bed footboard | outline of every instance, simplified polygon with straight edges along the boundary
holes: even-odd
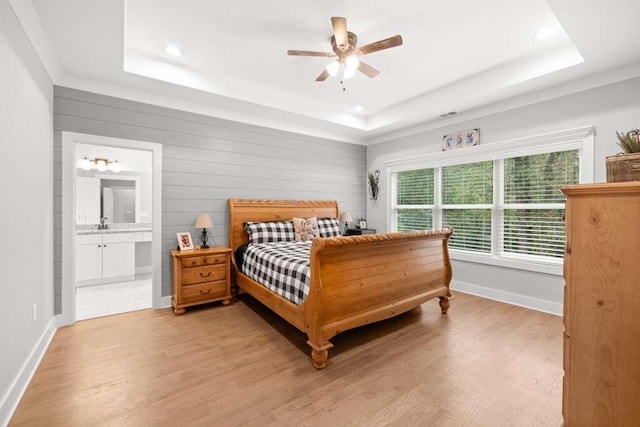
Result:
[[[446,314],[451,300],[450,285],[452,272],[447,243],[452,230],[447,228],[440,230],[353,236],[314,240],[311,253],[311,275],[310,292],[304,304],[305,324],[312,352],[311,356],[315,367],[320,369],[325,366],[328,356],[328,349],[332,346],[329,340],[339,332],[388,318],[410,310],[435,297],[439,297],[441,312]]]

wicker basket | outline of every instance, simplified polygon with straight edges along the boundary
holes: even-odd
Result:
[[[606,162],[607,182],[615,182],[640,181],[640,153],[621,154],[623,153],[613,156],[606,157]]]

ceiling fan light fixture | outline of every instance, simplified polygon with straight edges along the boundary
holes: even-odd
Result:
[[[338,78],[341,82],[354,76],[356,72],[360,72],[369,78],[375,78],[381,72],[365,62],[360,61],[357,56],[365,55],[383,50],[400,46],[403,44],[402,36],[398,34],[394,36],[361,46],[357,48],[358,38],[356,34],[347,30],[346,18],[342,17],[332,17],[333,34],[330,39],[332,49],[333,53],[329,52],[294,50],[288,50],[286,55],[293,56],[322,57],[332,57],[337,59],[326,66],[324,70],[315,78],[316,82],[325,82],[330,76]],[[343,86],[343,91],[346,90]]]
[[[336,76],[337,75],[340,68],[340,62],[336,60],[336,61],[331,62],[326,68],[327,72],[332,76]]]
[[[351,69],[345,65],[343,75],[343,79],[346,80],[351,78],[355,76],[355,69]]]
[[[345,65],[346,69],[350,70],[355,72],[357,70],[359,63],[360,62],[358,58],[354,56],[350,56],[345,59]]]

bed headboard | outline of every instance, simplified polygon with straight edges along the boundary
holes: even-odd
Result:
[[[265,200],[243,199],[228,199],[229,227],[229,246],[234,250],[239,246],[248,242],[248,236],[244,229],[244,223],[254,221],[266,221],[289,220],[295,217],[307,218],[315,216],[319,218],[332,217],[339,218],[338,201],[287,200]]]

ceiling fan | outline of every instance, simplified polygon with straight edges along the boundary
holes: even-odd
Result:
[[[360,60],[357,56],[364,55],[386,49],[402,45],[403,41],[401,35],[397,35],[362,46],[357,48],[357,37],[354,33],[347,31],[346,18],[342,17],[331,17],[334,35],[330,38],[333,52],[324,52],[293,50],[288,50],[287,55],[294,56],[337,57],[337,59],[327,66],[323,72],[315,80],[319,82],[324,81],[330,76],[334,76],[340,74],[344,79],[348,79],[354,75],[356,70],[361,72],[370,78],[376,77],[380,71]]]

